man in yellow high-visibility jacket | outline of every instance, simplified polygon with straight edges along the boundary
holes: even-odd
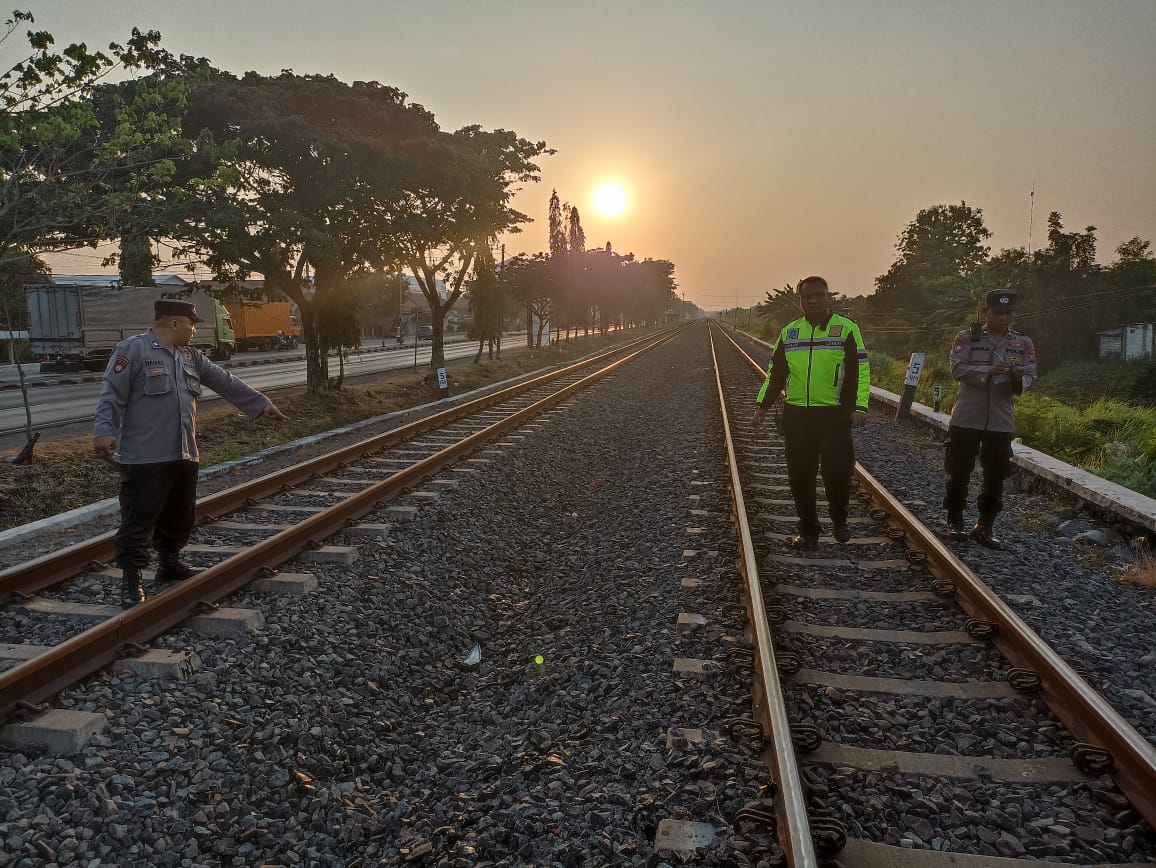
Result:
[[[782,422],[789,482],[798,518],[798,534],[791,543],[798,550],[816,549],[821,529],[817,515],[816,476],[820,463],[835,540],[845,543],[850,537],[847,522],[852,473],[855,461],[851,430],[866,424],[870,383],[867,354],[858,324],[831,311],[827,281],[814,275],[800,282],[798,289],[803,316],[787,324],[780,333],[764,383],[758,395],[753,425],[760,429],[770,405],[775,403],[785,386],[786,391]]]

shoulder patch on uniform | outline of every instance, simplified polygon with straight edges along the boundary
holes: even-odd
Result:
[[[956,337],[953,343],[953,352],[966,348],[969,342],[968,338],[961,335]]]
[[[842,325],[834,325],[830,327],[829,336],[833,337],[837,337],[841,336],[843,328]]]
[[[113,372],[117,374],[121,373],[129,366],[129,359],[122,355],[118,355],[113,368]]]
[[[193,361],[193,355],[192,350],[188,347],[180,347],[180,352],[183,358],[187,361]]]
[[[787,334],[787,338],[791,340],[798,339],[799,335],[799,329],[796,328],[792,329],[788,329]]]

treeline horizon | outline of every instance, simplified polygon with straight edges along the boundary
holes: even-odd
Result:
[[[868,348],[902,359],[912,352],[944,353],[957,331],[982,318],[980,311],[984,294],[991,289],[1009,289],[1019,294],[1013,328],[1032,337],[1039,351],[1042,371],[1070,359],[1095,359],[1098,355],[1097,333],[1131,323],[1156,322],[1156,261],[1149,241],[1134,237],[1116,247],[1116,258],[1106,266],[1097,262],[1096,226],[1087,226],[1082,232],[1065,230],[1060,212],[1048,215],[1046,245],[1029,253],[1024,246],[1005,248],[994,254],[985,242],[991,235],[984,222],[982,210],[962,202],[957,205],[936,205],[921,210],[899,235],[895,260],[884,275],[877,276],[873,293],[861,296],[834,295],[833,306],[860,323]],[[772,341],[784,324],[799,315],[794,284],[767,292],[764,300],[752,308],[751,330]]]
[[[543,141],[530,141],[508,130],[469,125],[446,133],[429,111],[398,89],[375,82],[343,82],[330,75],[230,73],[201,58],[174,55],[160,47],[160,33],[133,30],[130,40],[96,53],[77,43],[57,52],[50,33],[29,30],[27,55],[0,76],[0,218],[0,314],[10,323],[23,315],[19,287],[49,274],[39,254],[116,241],[120,250],[104,264],[116,264],[125,285],[150,285],[159,262],[152,241],[164,239],[176,261],[196,262],[226,286],[260,276],[266,297],[294,301],[301,312],[310,394],[329,390],[328,351],[359,343],[361,298],[377,281],[397,295],[389,275],[406,272],[414,277],[430,308],[434,335],[431,369],[443,364],[444,315],[466,294],[473,314],[472,336],[484,341],[500,328],[512,304],[564,328],[661,321],[674,299],[673,263],[618,254],[609,249],[552,251],[495,264],[494,246],[531,220],[510,203],[522,185],[540,181],[539,158],[554,153]],[[34,19],[19,10],[8,21],[0,45]]]

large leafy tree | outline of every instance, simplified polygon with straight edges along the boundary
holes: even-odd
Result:
[[[307,351],[307,382],[311,394],[323,394],[329,389],[328,358],[334,334],[319,311],[341,303],[345,280],[399,260],[409,251],[395,245],[403,224],[410,230],[408,203],[414,188],[436,170],[448,151],[432,115],[397,89],[372,82],[343,83],[331,76],[299,76],[286,72],[276,77],[216,75],[192,92],[185,131],[226,166],[227,185],[205,185],[200,191],[195,218],[172,227],[174,233],[202,254],[221,280],[240,280],[254,273],[263,275],[268,290],[292,299],[300,308]]]
[[[114,118],[102,117],[98,94],[103,78],[164,67],[173,60],[159,48],[159,33],[134,30],[126,44],[111,43],[107,52],[90,52],[83,43],[75,43],[57,51],[51,33],[27,30],[28,49],[17,62],[0,74],[0,264],[41,250],[71,247],[119,235],[132,220],[139,202],[160,185],[165,185],[171,165],[155,155],[158,133],[170,125],[157,117],[165,111],[155,103],[155,94],[118,103]],[[0,36],[0,44],[9,42],[22,24],[34,22],[31,14],[15,12]]]
[[[583,257],[585,261],[583,271],[586,282],[586,291],[591,304],[596,308],[598,323],[604,334],[612,324],[623,326],[627,318],[627,298],[630,279],[626,269],[634,260],[633,254],[619,254],[613,250],[611,243],[607,242],[605,247],[587,251]]]
[[[1095,354],[1095,331],[1116,325],[1114,307],[1110,302],[1102,267],[1096,262],[1096,227],[1090,225],[1082,232],[1065,232],[1060,212],[1052,212],[1048,219],[1048,245],[1034,253],[1017,320],[1038,345],[1044,364],[1052,363],[1062,357],[1089,357]]]
[[[1136,236],[1117,247],[1117,260],[1107,269],[1106,279],[1114,291],[1114,300],[1118,308],[1117,315],[1121,323],[1146,322],[1156,321],[1156,257],[1152,255],[1150,242]]]
[[[962,202],[958,205],[938,205],[920,211],[901,233],[896,246],[897,256],[888,271],[876,279],[876,292],[873,297],[875,310],[923,310],[939,301],[931,290],[935,281],[948,277],[971,278],[986,260],[989,252],[985,242],[991,234],[984,224],[982,211]]]
[[[80,42],[56,51],[54,38],[46,31],[27,30],[27,47],[13,64],[0,72],[0,271],[7,283],[3,290],[8,309],[5,318],[11,320],[18,301],[12,297],[14,275],[41,273],[44,267],[37,254],[46,250],[72,247],[119,235],[131,221],[138,203],[160,184],[166,184],[167,164],[154,158],[158,110],[150,99],[123,103],[113,124],[103,124],[93,95],[105,77],[161,67],[171,60],[158,46],[159,33],[134,30],[127,44],[110,44],[107,52],[92,52]],[[26,445],[15,461],[30,462],[37,436],[32,429],[26,380],[18,359],[18,370],[26,413]],[[23,25],[35,23],[31,15],[17,10],[5,24],[0,43],[7,45]]]
[[[556,271],[549,256],[543,252],[530,257],[517,256],[504,263],[501,279],[507,293],[512,302],[522,307],[525,318],[528,348],[540,347],[555,293]]]
[[[672,313],[672,305],[677,287],[674,277],[674,264],[667,260],[648,259],[630,262],[626,268],[629,294],[625,306],[630,320],[637,324],[656,324],[664,321],[668,313]]]
[[[968,320],[974,299],[979,293],[982,267],[988,258],[989,248],[985,243],[991,234],[984,224],[982,210],[962,202],[957,205],[938,205],[921,210],[898,237],[896,258],[886,273],[876,278],[876,291],[867,302],[863,325],[875,348],[897,355],[939,343],[944,335]]]
[[[467,277],[479,253],[488,249],[498,234],[518,232],[529,217],[511,207],[510,201],[519,184],[539,180],[539,170],[534,160],[548,151],[544,142],[531,142],[507,130],[486,131],[475,125],[464,128],[441,140],[428,172],[414,179],[404,202],[404,213],[391,223],[392,238],[402,249],[401,259],[411,269],[431,310],[433,335],[430,365],[431,371],[444,364],[443,337],[445,316],[462,295]],[[438,292],[439,274],[447,290],[444,298]]]

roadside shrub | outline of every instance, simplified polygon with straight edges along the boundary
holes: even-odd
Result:
[[[1096,456],[1098,447],[1104,438],[1087,425],[1083,414],[1080,410],[1047,397],[1029,393],[1017,400],[1015,424],[1017,434],[1025,444],[1069,463],[1081,466]]]
[[[1156,360],[1148,360],[1127,362],[1105,360],[1066,360],[1049,369],[1034,388],[1040,393],[1075,406],[1084,407],[1104,398],[1113,398],[1126,403],[1142,406],[1156,404]]]

